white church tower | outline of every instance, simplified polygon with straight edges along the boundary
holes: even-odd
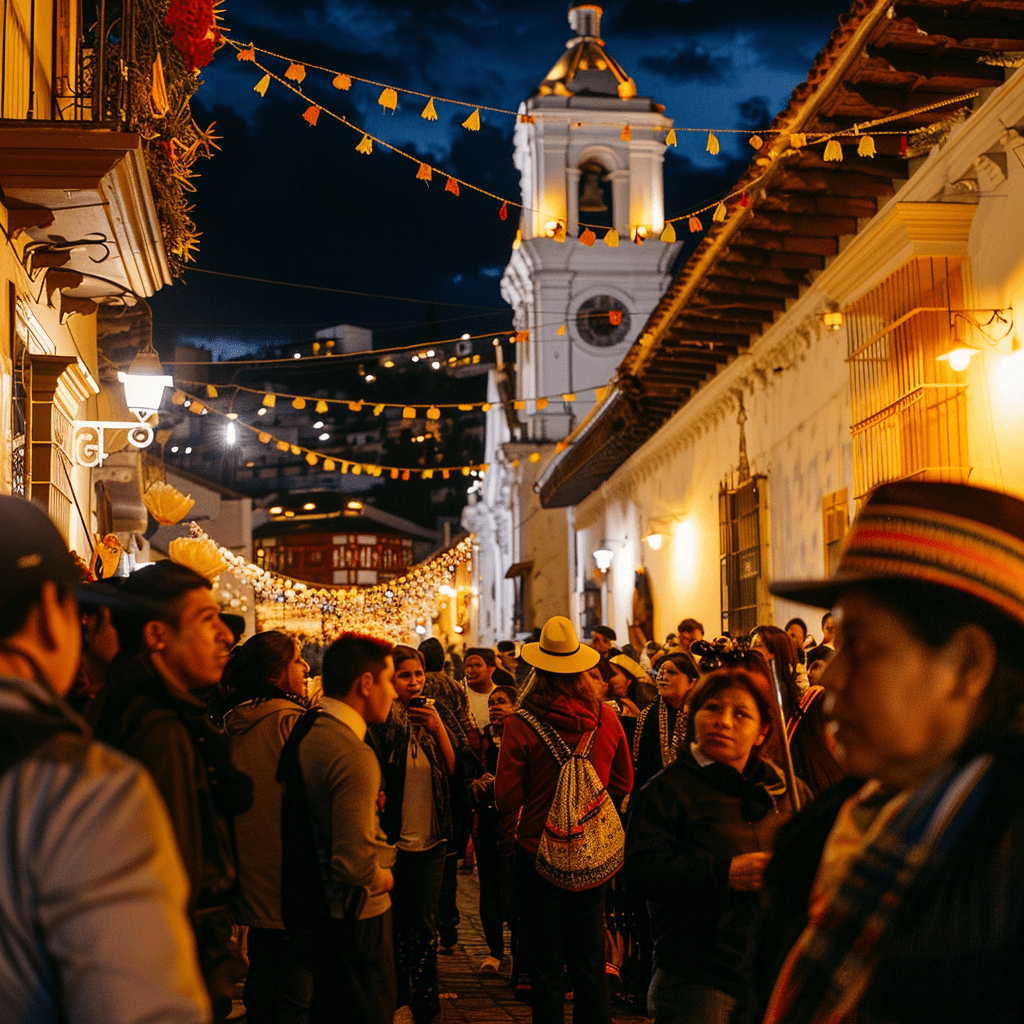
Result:
[[[594,402],[593,389],[607,383],[668,285],[670,267],[680,244],[660,241],[664,229],[663,160],[666,136],[673,123],[652,99],[637,96],[635,84],[605,49],[600,33],[601,7],[574,0],[567,15],[575,34],[556,64],[530,98],[520,105],[513,160],[520,173],[523,210],[520,231],[502,281],[502,295],[514,309],[515,329],[529,332],[529,341],[517,345],[516,397],[526,402],[523,440],[558,441],[568,435]],[[576,403],[562,403],[561,394],[577,394]],[[536,410],[537,398],[548,398],[548,407]]]

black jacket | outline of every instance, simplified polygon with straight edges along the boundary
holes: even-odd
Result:
[[[1024,1020],[1024,739],[1014,737],[1000,744],[992,770],[991,786],[979,808],[949,852],[945,863],[935,876],[910,890],[884,936],[881,957],[856,1012],[857,1024],[999,1024]],[[787,824],[777,838],[774,857],[767,871],[764,892],[765,910],[751,934],[748,1005],[742,1015],[745,1020],[760,1022],[783,961],[806,925],[808,900],[822,851],[843,801],[857,790],[858,783],[845,783],[818,799]]]
[[[757,911],[758,894],[734,891],[727,886],[731,859],[740,854],[769,851],[776,832],[791,811],[780,772],[772,764],[752,758],[745,775],[719,762],[701,768],[687,749],[634,796],[627,831],[625,866],[627,883],[648,900],[655,967],[737,997],[742,989],[740,972],[748,931]]]

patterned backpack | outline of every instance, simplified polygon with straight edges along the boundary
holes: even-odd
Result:
[[[596,887],[609,879],[623,864],[625,837],[619,814],[588,757],[597,731],[592,731],[581,738],[575,750],[571,749],[557,732],[527,711],[520,709],[516,712],[535,730],[561,766],[553,799],[539,844],[536,865],[537,873],[562,889],[581,891]]]

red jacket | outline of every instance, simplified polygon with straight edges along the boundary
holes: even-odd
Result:
[[[554,795],[560,766],[536,732],[522,717],[512,715],[505,719],[495,782],[495,806],[504,814],[522,809],[515,840],[529,853],[535,855]],[[574,749],[582,736],[598,726],[589,758],[616,805],[632,788],[633,770],[627,741],[617,715],[606,703],[600,706],[600,725],[596,714],[577,699],[559,695],[543,718]]]

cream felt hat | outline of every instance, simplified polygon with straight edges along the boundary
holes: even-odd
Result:
[[[600,654],[592,648],[581,645],[571,621],[563,616],[553,616],[544,624],[539,642],[524,645],[521,652],[522,659],[528,664],[543,671],[564,674],[576,674],[594,667],[600,659]]]

